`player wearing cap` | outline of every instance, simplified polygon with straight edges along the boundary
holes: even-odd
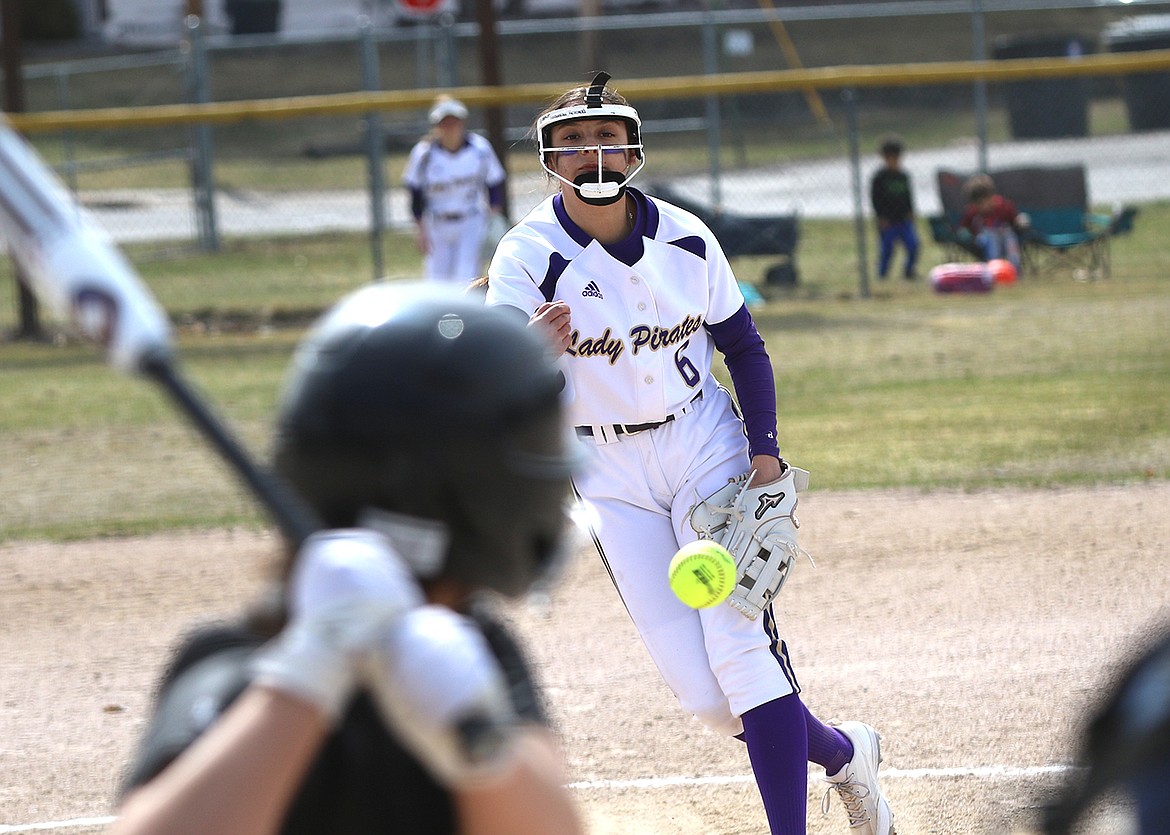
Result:
[[[629,186],[646,163],[639,116],[624,98],[606,86],[610,76],[601,72],[591,85],[569,89],[538,117],[533,128],[541,164],[560,188],[504,236],[489,267],[487,302],[519,308],[552,343],[565,373],[569,417],[588,452],[586,464],[573,483],[588,512],[598,550],[654,662],[683,707],[711,728],[745,742],[772,833],[796,835],[807,828],[807,761],[817,762],[844,803],[852,829],[866,835],[891,835],[894,816],[878,784],[879,736],[860,721],[827,726],[806,708],[771,605],[755,620],[726,605],[697,610],[684,606],[667,587],[667,566],[679,547],[697,538],[689,517],[697,502],[754,470],[753,485],[772,485],[793,504],[797,484],[793,469],[779,457],[773,367],[727,260],[712,232],[696,216]],[[716,349],[723,353],[742,410],[710,372]]]
[[[512,317],[465,296],[461,289],[399,282],[368,287],[347,298],[324,318],[297,350],[279,410],[274,466],[329,528],[288,554],[275,587],[237,622],[201,628],[187,639],[162,678],[149,722],[127,778],[116,835],[301,833],[349,835],[387,832],[440,835],[570,835],[581,831],[574,803],[563,783],[559,752],[523,654],[504,626],[471,595],[486,590],[514,596],[555,577],[564,551],[561,541],[574,454],[564,436],[559,376],[540,339]]]
[[[505,172],[489,141],[467,130],[468,109],[459,100],[443,96],[438,98],[429,113],[432,132],[413,147],[401,178],[410,195],[411,210],[416,224],[416,243],[424,258],[424,273],[430,279],[464,284],[482,274],[483,257],[482,250],[490,219],[502,222],[503,195]]]

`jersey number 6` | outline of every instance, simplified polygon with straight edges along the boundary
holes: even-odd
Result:
[[[688,386],[693,388],[700,382],[701,376],[696,368],[693,364],[687,357],[683,355],[683,351],[689,346],[689,339],[686,342],[682,343],[676,351],[674,357],[675,364],[679,371],[681,376]]]

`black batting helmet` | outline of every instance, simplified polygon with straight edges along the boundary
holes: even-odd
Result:
[[[1091,716],[1084,729],[1078,765],[1083,766],[1073,771],[1061,794],[1046,807],[1043,832],[1052,835],[1064,835],[1080,829],[1091,808],[1103,795],[1120,790],[1129,794],[1134,802],[1138,826],[1132,831],[1145,835],[1166,831],[1167,791],[1170,787],[1170,625],[1165,625],[1121,675]]]
[[[558,563],[573,458],[560,407],[561,378],[542,342],[510,308],[485,307],[477,298],[433,285],[376,284],[354,294],[325,315],[297,349],[280,402],[274,466],[318,513],[328,527],[371,527],[385,532],[422,580],[443,577],[510,595],[522,594]]]

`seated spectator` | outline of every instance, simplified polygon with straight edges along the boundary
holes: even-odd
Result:
[[[1019,211],[1011,200],[999,194],[991,177],[983,173],[972,176],[964,185],[963,191],[967,206],[959,224],[960,228],[967,231],[973,238],[981,260],[1007,259],[1019,271],[1020,267],[1019,234],[1028,227],[1027,215]]]

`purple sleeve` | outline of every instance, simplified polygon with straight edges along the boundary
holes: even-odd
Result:
[[[501,208],[503,205],[504,189],[504,183],[488,186],[488,195],[489,203],[492,208]]]
[[[411,210],[413,216],[416,221],[421,221],[426,207],[426,201],[424,192],[421,187],[409,187],[410,196]]]
[[[763,340],[756,328],[745,304],[734,314],[724,321],[706,326],[718,350],[723,354],[745,422],[751,455],[765,454],[779,456],[775,383],[772,366]]]

